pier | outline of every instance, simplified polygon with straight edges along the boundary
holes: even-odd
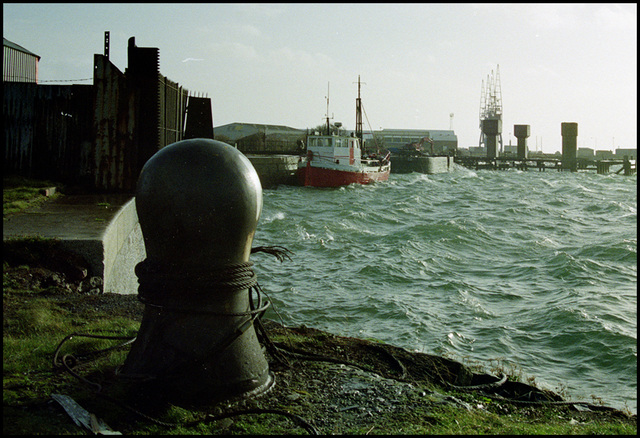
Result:
[[[263,188],[273,188],[279,184],[292,185],[297,185],[297,181],[295,175],[300,157],[297,155],[287,155],[283,154],[269,155],[264,155],[246,154],[247,158],[251,161],[260,179]]]
[[[504,157],[468,157],[455,157],[454,162],[467,168],[475,170],[483,169],[496,170],[505,170],[514,169],[526,171],[530,169],[541,171],[551,170],[564,171],[573,171],[566,163],[564,166],[562,158],[528,158]],[[595,170],[598,174],[619,173],[626,175],[631,175],[636,172],[637,160],[626,159],[605,159],[601,160],[585,159],[576,159],[575,164],[576,170],[581,171]],[[620,166],[622,168],[612,171],[612,166]]]

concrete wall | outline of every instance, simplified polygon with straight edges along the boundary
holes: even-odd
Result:
[[[253,165],[261,181],[262,188],[270,188],[279,184],[296,185],[295,174],[300,156],[290,155],[246,155]]]
[[[133,198],[122,207],[103,234],[102,241],[104,252],[104,292],[126,294],[136,294],[138,286],[137,278],[135,274],[135,265],[146,258],[146,253],[142,234],[135,205],[135,198]]]

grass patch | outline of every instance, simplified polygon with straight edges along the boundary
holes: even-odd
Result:
[[[57,198],[60,194],[56,193],[51,196],[47,197],[41,194],[40,190],[47,187],[53,187],[61,185],[47,180],[36,180],[14,175],[3,176],[3,217],[21,212],[30,208],[39,206],[49,201]]]

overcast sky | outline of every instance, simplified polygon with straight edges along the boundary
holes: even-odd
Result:
[[[39,78],[42,84],[63,83],[47,81],[62,80],[91,84],[94,53],[104,53],[104,31],[110,31],[110,61],[123,72],[127,67],[127,41],[134,35],[138,47],[159,47],[161,73],[197,95],[212,97],[214,127],[235,122],[284,125],[296,128],[314,127],[324,122],[328,87],[330,99],[329,112],[348,129],[355,129],[356,80],[361,76],[365,131],[382,129],[454,129],[460,147],[477,146],[480,137],[479,118],[482,83],[499,65],[503,110],[503,142],[516,144],[512,125],[525,123],[531,126],[530,150],[561,151],[561,122],[578,122],[578,146],[609,150],[637,147],[637,7],[636,3],[608,4],[329,4],[325,3],[279,4],[49,4],[3,3],[3,37],[40,56]]]

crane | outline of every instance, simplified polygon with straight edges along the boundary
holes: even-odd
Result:
[[[490,152],[489,149],[495,149],[497,139],[501,152],[503,148],[502,131],[502,115],[503,111],[502,104],[502,97],[500,80],[499,65],[498,65],[495,72],[492,70],[490,75],[487,76],[487,81],[482,80],[480,110],[480,127],[481,131],[479,145],[487,147],[488,155],[495,154],[495,150]]]

